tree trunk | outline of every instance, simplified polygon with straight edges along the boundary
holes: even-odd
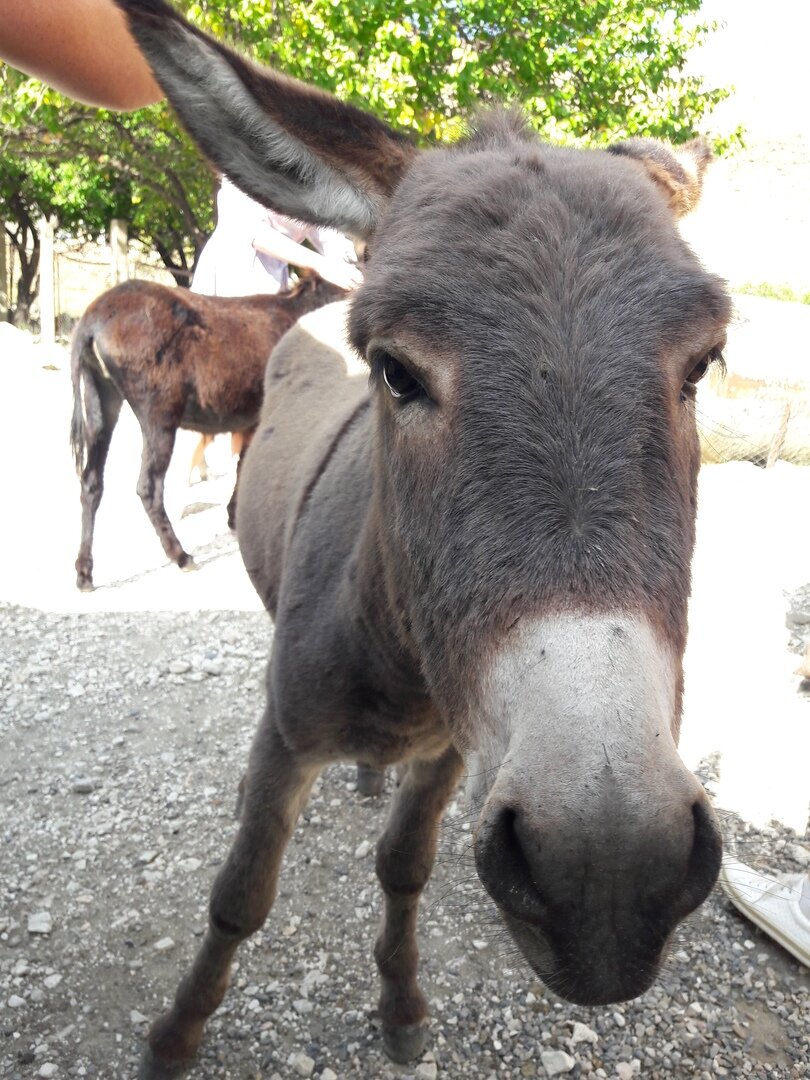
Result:
[[[9,268],[7,254],[7,248],[8,248],[4,223],[0,220],[0,321],[6,321],[9,316]]]
[[[128,249],[128,222],[123,219],[112,219],[110,223],[110,231],[109,235],[111,258],[111,285],[116,285],[129,279]]]
[[[42,216],[39,225],[40,247],[40,270],[39,297],[40,319],[40,343],[46,345],[55,344],[56,334],[55,260],[54,255],[54,242],[55,218]]]

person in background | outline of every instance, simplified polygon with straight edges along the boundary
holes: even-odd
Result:
[[[217,197],[217,225],[199,257],[192,285],[193,291],[214,296],[241,296],[259,293],[276,293],[289,288],[289,265],[311,270],[332,283],[350,290],[362,281],[362,274],[356,266],[354,246],[349,239],[332,230],[307,226],[275,213],[256,202],[223,176]],[[304,246],[307,240],[313,247]]]

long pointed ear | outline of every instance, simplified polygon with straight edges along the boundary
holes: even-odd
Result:
[[[410,141],[368,113],[339,101],[330,94],[256,65],[186,22],[165,0],[115,0],[126,15],[134,35],[177,114],[207,157],[249,195],[277,211],[313,224],[330,226],[359,238],[368,238],[373,232],[381,210],[417,152]]]
[[[676,217],[681,217],[695,208],[701,196],[705,171],[712,159],[711,151],[704,139],[698,138],[677,147],[649,138],[635,138],[609,146],[609,152],[633,158],[642,164],[650,177],[663,193]]]

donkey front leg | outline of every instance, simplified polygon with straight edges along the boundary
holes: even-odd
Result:
[[[164,487],[165,477],[170,464],[176,436],[176,428],[152,425],[148,419],[140,418],[143,442],[142,461],[137,490],[147,514],[160,540],[166,555],[182,569],[195,569],[196,565],[191,555],[184,550],[177,537],[166,513],[164,502]]]
[[[204,1024],[221,1002],[227,988],[231,961],[240,943],[263,926],[275,898],[278,873],[283,853],[321,766],[299,761],[280,736],[268,709],[254,743],[244,785],[244,797],[240,827],[224,866],[216,878],[211,894],[208,930],[190,971],[180,983],[171,1009],[153,1024],[141,1067],[140,1080],[168,1080],[181,1075],[192,1063],[203,1034]]]
[[[427,1004],[417,982],[418,954],[416,927],[419,898],[432,870],[442,812],[454,790],[462,770],[462,759],[450,746],[439,758],[411,762],[395,794],[388,822],[377,847],[377,873],[385,895],[385,906],[383,924],[375,946],[375,955],[382,982],[380,1004],[385,1050],[394,1061],[405,1063],[421,1055],[427,1041]]]

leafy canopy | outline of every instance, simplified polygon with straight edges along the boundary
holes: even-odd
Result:
[[[552,141],[598,144],[635,134],[655,135],[678,142],[692,136],[727,92],[684,73],[688,55],[713,29],[699,17],[701,0],[669,0],[664,5],[641,0],[400,0],[179,0],[178,6],[195,22],[286,72],[338,93],[427,142],[452,139],[477,106],[496,101],[523,103],[535,128]],[[134,236],[153,246],[183,281],[211,225],[212,177],[164,104],[126,115],[83,107],[9,68],[0,66],[0,219],[16,223],[21,215],[57,214],[62,231],[90,238],[105,233],[110,217],[129,219]]]

